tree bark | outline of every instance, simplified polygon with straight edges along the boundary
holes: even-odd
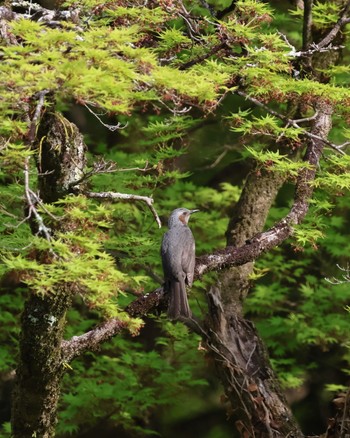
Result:
[[[28,290],[29,297],[25,303],[21,323],[20,350],[13,397],[11,420],[12,424],[13,438],[49,438],[54,436],[55,432],[57,406],[60,395],[61,381],[65,370],[64,363],[65,359],[61,348],[66,318],[66,312],[70,305],[72,293],[68,286],[63,286],[39,296],[35,291]],[[76,127],[60,115],[54,113],[46,112],[41,121],[37,139],[37,165],[39,176],[40,197],[43,202],[49,203],[61,198],[70,192],[78,189],[74,182],[81,179],[86,160],[85,153],[86,149],[82,136]],[[48,252],[35,255],[43,263],[52,263],[56,255]],[[30,225],[34,233],[38,231],[38,225],[33,218]]]
[[[30,438],[34,437],[47,438],[53,437],[55,432],[57,406],[60,394],[61,381],[64,372],[64,368],[62,363],[61,346],[65,324],[66,311],[70,303],[70,296],[69,291],[59,289],[53,297],[40,297],[32,294],[27,301],[22,316],[19,363],[16,372],[16,379],[13,394],[12,417],[12,433],[14,438]]]
[[[223,384],[227,398],[231,405],[231,409],[236,419],[235,425],[241,436],[265,438],[278,437],[304,437],[288,406],[276,376],[269,362],[268,354],[262,341],[252,323],[243,318],[242,305],[249,288],[249,277],[254,264],[249,263],[228,270],[220,275],[220,281],[217,287],[212,287],[208,294],[209,309],[205,340],[209,353],[214,359],[219,377]],[[242,245],[250,237],[262,230],[272,203],[284,179],[267,173],[260,177],[252,172],[248,177],[245,187],[230,222],[227,234],[228,245]],[[313,189],[311,185],[316,173],[317,164],[324,146],[322,140],[312,140],[308,145],[304,158],[305,162],[312,164],[311,168],[307,167],[301,171],[297,182],[293,207],[284,221],[289,226],[300,222],[306,214]],[[319,107],[319,112],[310,132],[326,140],[331,127],[332,106],[324,101]]]

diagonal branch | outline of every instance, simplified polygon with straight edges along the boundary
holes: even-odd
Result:
[[[350,11],[350,1],[348,1],[344,8],[343,12],[341,16],[333,28],[317,45],[318,48],[322,48],[329,45],[334,39],[345,24],[350,23],[350,18],[348,15]]]
[[[120,333],[123,329],[127,327],[127,324],[115,318],[103,322],[104,323],[90,331],[85,333],[82,335],[73,337],[69,340],[64,340],[61,345],[63,356],[63,362],[68,363],[83,352],[96,350],[100,344],[108,340],[114,336]]]
[[[61,349],[64,363],[69,363],[75,358],[87,351],[95,350],[104,342],[119,334],[123,329],[127,329],[127,323],[116,318],[113,318],[104,322],[97,327],[79,336],[75,336],[68,340],[64,340],[61,344]],[[124,310],[132,317],[143,316],[150,312],[153,309],[159,306],[164,298],[164,291],[162,286],[151,293],[140,297]]]

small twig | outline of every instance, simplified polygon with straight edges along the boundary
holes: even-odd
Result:
[[[42,109],[44,105],[44,99],[45,95],[49,93],[51,91],[45,89],[35,94],[34,98],[38,97],[38,102],[32,119],[30,122],[28,137],[30,144],[31,144],[35,141],[36,131]]]
[[[206,166],[202,169],[212,169],[216,167],[223,159],[232,148],[231,146],[225,145],[223,149],[223,150],[215,160],[214,162],[209,165]]]
[[[145,202],[151,211],[157,223],[159,228],[161,228],[161,222],[156,210],[153,206],[154,199],[150,197],[131,194],[120,193],[116,192],[89,192],[85,194],[90,198],[109,199],[119,199],[141,201]]]
[[[338,264],[336,264],[337,268],[343,272],[345,272],[346,273],[342,275],[343,280],[338,279],[334,277],[330,278],[324,278],[326,279],[324,280],[333,285],[337,285],[341,284],[350,283],[350,268],[349,263],[346,267],[346,268],[343,267]]]
[[[125,129],[128,125],[128,121],[123,127],[122,125],[119,121],[117,125],[112,125],[104,123],[101,119],[98,114],[97,114],[85,103],[84,105],[88,110],[91,114],[93,114],[102,125],[108,129],[113,132],[117,130]]]
[[[289,125],[302,130],[302,134],[309,138],[321,141],[328,146],[335,150],[342,155],[346,155],[342,148],[350,144],[350,142],[346,142],[341,145],[336,145],[325,138],[319,136],[310,132],[298,125],[298,123],[314,120],[318,116],[317,112],[312,116],[308,118],[300,119],[293,120],[284,115],[277,112],[278,111],[273,110],[263,103],[257,99],[250,96],[246,93],[240,90],[235,90],[236,94],[240,95],[253,103],[258,106],[264,109],[269,113],[273,115],[281,120],[285,122]]]
[[[166,103],[159,99],[159,102],[175,116],[185,114],[192,110],[192,106],[186,107],[180,110],[175,109],[177,108],[172,108],[166,104]]]
[[[33,197],[37,202],[38,198],[30,188],[29,179],[29,161],[30,157],[26,157],[24,165],[24,169],[25,191],[25,197],[27,202],[28,208],[28,220],[33,215],[38,225],[38,234],[42,233],[49,242],[51,241],[51,233],[50,235],[51,230],[45,225],[43,219],[37,210],[33,201]]]
[[[329,46],[323,47],[319,47],[315,44],[313,43],[308,50],[304,51],[293,51],[288,53],[287,56],[294,57],[303,57],[312,55],[315,53],[324,53],[333,50],[338,50],[343,49],[346,47],[342,45],[337,46],[333,46],[331,43]]]
[[[198,43],[202,42],[202,39],[199,32],[194,27],[193,21],[191,16],[189,12],[187,10],[182,1],[183,0],[178,0],[178,2],[182,10],[182,12],[178,12],[179,16],[184,20],[190,37],[193,41],[200,42]],[[199,37],[197,36],[195,35],[199,35]]]
[[[317,110],[312,116],[304,118],[298,119],[293,119],[293,122],[296,123],[301,123],[308,122],[312,121],[316,119],[318,115],[318,114]]]
[[[136,171],[145,172],[151,169],[153,167],[148,167],[148,161],[146,161],[144,168],[140,168],[136,167],[132,168],[117,168],[115,163],[112,161],[105,161],[103,158],[98,161],[93,163],[93,168],[87,172],[79,179],[70,183],[68,187],[74,187],[80,184],[95,175],[102,174],[114,173],[119,172]]]
[[[291,50],[295,52],[296,50],[295,46],[292,45],[288,39],[286,35],[279,31],[277,31],[278,35],[282,36],[281,37]]]

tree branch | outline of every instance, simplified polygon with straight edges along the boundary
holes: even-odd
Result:
[[[345,152],[341,149],[346,146],[350,143],[350,142],[346,142],[340,145],[337,145],[331,142],[326,138],[321,137],[317,135],[312,132],[311,133],[297,124],[301,123],[314,120],[318,117],[316,112],[312,117],[300,119],[293,120],[278,112],[270,108],[265,104],[261,102],[257,99],[250,96],[246,93],[240,90],[236,90],[235,93],[245,98],[253,103],[258,106],[264,109],[269,113],[283,121],[287,123],[287,125],[303,130],[302,134],[311,139],[323,142],[326,145],[337,151],[337,152],[345,156]]]
[[[100,326],[99,326],[79,336],[75,336],[68,340],[64,340],[61,345],[63,356],[63,362],[68,363],[81,354],[86,351],[94,351],[103,343],[119,333],[125,328],[127,327],[127,323],[121,321],[115,318],[103,322]]]
[[[68,340],[64,340],[61,344],[62,353],[64,362],[68,363],[88,350],[94,350],[98,349],[101,343],[106,341],[119,334],[123,329],[127,328],[127,323],[121,321],[116,318],[113,318],[102,323],[102,324],[86,333],[79,336],[75,336]],[[138,317],[143,316],[150,312],[153,309],[164,303],[164,291],[162,286],[151,293],[142,296],[129,305],[125,310],[131,317]]]
[[[38,103],[35,110],[33,117],[30,123],[28,137],[28,139],[31,145],[35,140],[37,127],[40,120],[41,111],[44,105],[44,99],[45,95],[49,93],[49,90],[46,90],[46,89],[39,92],[34,95],[34,98],[38,98]]]
[[[33,215],[38,225],[38,230],[37,234],[42,235],[50,242],[51,240],[51,231],[44,223],[43,219],[36,209],[35,203],[39,203],[41,202],[38,196],[30,189],[29,176],[29,158],[31,157],[26,157],[24,165],[24,178],[25,196],[28,208],[28,214],[27,219],[30,219]]]
[[[151,211],[157,223],[159,228],[161,228],[161,222],[157,212],[153,205],[154,200],[150,197],[131,194],[126,194],[115,192],[103,192],[99,193],[93,192],[89,192],[85,194],[91,198],[113,199],[117,199],[132,200],[141,201],[145,202]]]
[[[329,45],[332,42],[339,32],[344,25],[350,22],[350,17],[348,17],[348,14],[350,10],[350,1],[348,1],[344,8],[343,12],[336,24],[330,32],[317,44],[317,48],[322,48]]]
[[[101,124],[112,132],[117,131],[115,130],[120,130],[124,129],[128,126],[128,122],[127,121],[125,125],[122,125],[119,121],[116,125],[112,125],[104,123],[97,113],[96,113],[85,103],[84,105],[88,110]]]

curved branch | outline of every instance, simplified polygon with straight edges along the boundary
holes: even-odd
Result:
[[[157,212],[154,207],[153,204],[154,201],[153,198],[145,196],[131,194],[127,194],[115,192],[89,192],[85,194],[91,198],[115,199],[133,200],[145,202],[151,211],[157,223],[159,228],[161,228],[161,222]]]

